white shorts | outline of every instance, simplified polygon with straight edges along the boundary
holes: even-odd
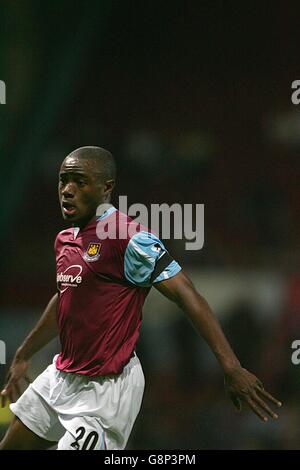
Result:
[[[91,377],[78,374],[62,372],[56,369],[55,363],[57,356],[55,356],[53,362],[27,389],[16,402],[10,405],[11,411],[31,430],[39,436],[49,441],[58,442],[57,450],[99,450],[103,449],[116,450],[124,449],[141,406],[145,383],[142,368],[138,358],[135,354],[119,376]]]

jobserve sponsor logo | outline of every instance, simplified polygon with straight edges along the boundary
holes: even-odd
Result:
[[[83,269],[81,265],[71,265],[62,272],[57,273],[57,282],[58,288],[61,293],[65,292],[69,287],[75,288],[79,286],[82,282],[82,278],[81,274]]]

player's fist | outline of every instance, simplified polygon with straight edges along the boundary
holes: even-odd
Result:
[[[21,395],[19,383],[20,380],[23,379],[27,382],[30,383],[27,373],[29,366],[29,360],[15,358],[12,363],[5,379],[5,385],[0,394],[1,398],[1,407],[5,406],[8,398],[12,402],[16,401],[16,399]]]

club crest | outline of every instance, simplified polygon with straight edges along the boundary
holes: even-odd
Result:
[[[83,257],[85,260],[90,262],[98,260],[100,256],[101,243],[97,243],[91,242],[88,247],[86,251],[83,256]]]

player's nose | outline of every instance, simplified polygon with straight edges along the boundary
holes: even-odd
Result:
[[[62,190],[62,195],[66,198],[73,198],[75,194],[75,189],[71,182],[70,182],[66,184]]]

